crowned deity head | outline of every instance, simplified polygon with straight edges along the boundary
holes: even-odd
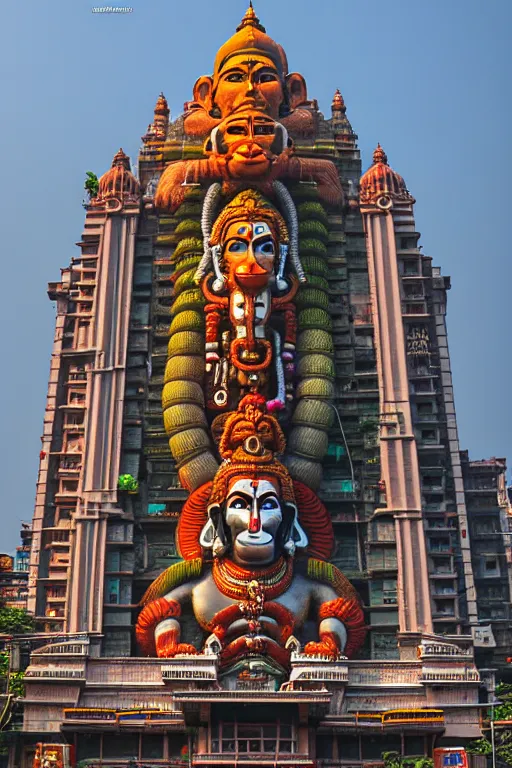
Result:
[[[256,110],[276,120],[287,115],[307,99],[307,91],[304,79],[300,74],[288,72],[288,62],[283,48],[267,35],[251,4],[236,32],[219,50],[215,59],[213,75],[200,77],[194,87],[194,101],[191,105],[192,111],[202,109],[212,118],[218,120],[248,110]]]
[[[212,551],[214,556],[221,557],[228,552],[235,563],[246,566],[261,566],[273,563],[283,554],[293,555],[297,547],[306,548],[309,540],[300,525],[292,480],[285,466],[275,458],[275,454],[283,451],[285,446],[284,436],[276,418],[267,413],[264,398],[258,395],[247,395],[240,403],[238,410],[228,416],[224,424],[218,451],[224,460],[214,479],[208,505],[208,520],[201,534],[201,546]]]
[[[288,230],[284,219],[278,211],[255,190],[245,190],[237,195],[223,210],[213,226],[210,244],[221,249],[221,267],[229,291],[240,290],[244,293],[257,293],[263,290],[278,270],[281,246],[287,246],[289,241]]]

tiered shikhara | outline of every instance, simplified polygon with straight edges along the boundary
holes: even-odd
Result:
[[[185,117],[186,134],[204,137],[206,159],[174,162],[167,167],[159,183],[154,203],[161,209],[174,212],[184,204],[184,188],[198,184],[205,190],[201,218],[202,239],[186,235],[174,250],[174,299],[163,398],[164,420],[181,483],[191,493],[180,515],[177,538],[183,562],[166,570],[147,591],[137,625],[138,642],[143,653],[162,657],[199,653],[201,649],[180,641],[180,615],[188,603],[205,634],[206,646],[219,652],[223,675],[263,672],[282,680],[287,676],[291,648],[303,644],[305,655],[353,655],[365,637],[363,613],[353,587],[329,561],[334,540],[330,518],[316,494],[327,444],[327,433],[336,415],[332,401],[334,386],[333,343],[327,304],[326,264],[314,246],[325,239],[326,206],[341,206],[342,193],[336,168],[329,161],[297,158],[288,131],[313,131],[305,83],[301,75],[290,73],[283,49],[267,36],[251,5],[235,35],[218,51],[213,76],[199,78]],[[299,224],[292,184],[304,180],[314,188],[314,199],[308,201],[310,238],[299,255]]]

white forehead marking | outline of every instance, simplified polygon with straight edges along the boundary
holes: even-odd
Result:
[[[253,233],[255,237],[259,237],[265,235],[272,235],[269,225],[265,222],[255,222],[253,225]]]
[[[249,479],[242,479],[237,481],[236,481],[229,492],[229,496],[233,495],[236,492],[242,492],[253,497],[254,491],[252,484],[253,481]],[[256,490],[256,496],[257,498],[266,493],[271,492],[275,495],[277,495],[277,491],[274,485],[267,480],[259,480]]]

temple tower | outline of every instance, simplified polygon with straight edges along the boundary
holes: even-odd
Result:
[[[398,594],[399,626],[401,632],[432,632],[432,622],[429,593],[427,560],[421,506],[420,477],[416,444],[411,415],[400,288],[396,252],[396,229],[402,227],[411,219],[414,200],[408,191],[402,178],[389,167],[385,153],[379,145],[374,153],[374,164],[361,179],[360,199],[361,209],[367,240],[370,287],[380,398],[380,437],[382,474],[386,489],[386,507],[374,512],[393,515],[395,520],[398,567]]]

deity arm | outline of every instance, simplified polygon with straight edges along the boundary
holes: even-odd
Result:
[[[360,645],[366,632],[363,612],[358,600],[351,593],[341,597],[330,585],[314,583],[312,597],[317,608],[319,624],[319,641],[306,644],[305,653],[309,655],[315,655],[320,654],[329,656],[334,660],[343,652],[349,657]]]
[[[138,618],[136,628],[136,638],[141,649],[147,656],[171,657],[179,653],[198,654],[197,648],[189,644],[180,643],[181,628],[178,620],[181,615],[182,605],[191,602],[193,587],[199,582],[195,580],[179,586],[171,590],[167,594],[152,601],[143,608]]]
[[[155,196],[155,206],[160,209],[174,211],[184,202],[188,185],[202,183],[203,181],[214,180],[215,174],[220,172],[209,158],[205,159],[179,161],[169,164],[163,173],[158,185]]]
[[[289,151],[285,151],[273,162],[271,179],[289,179],[294,181],[311,182],[317,182],[319,196],[323,202],[333,206],[340,205],[343,201],[343,192],[335,165],[330,161],[314,158],[306,158],[298,157]]]

